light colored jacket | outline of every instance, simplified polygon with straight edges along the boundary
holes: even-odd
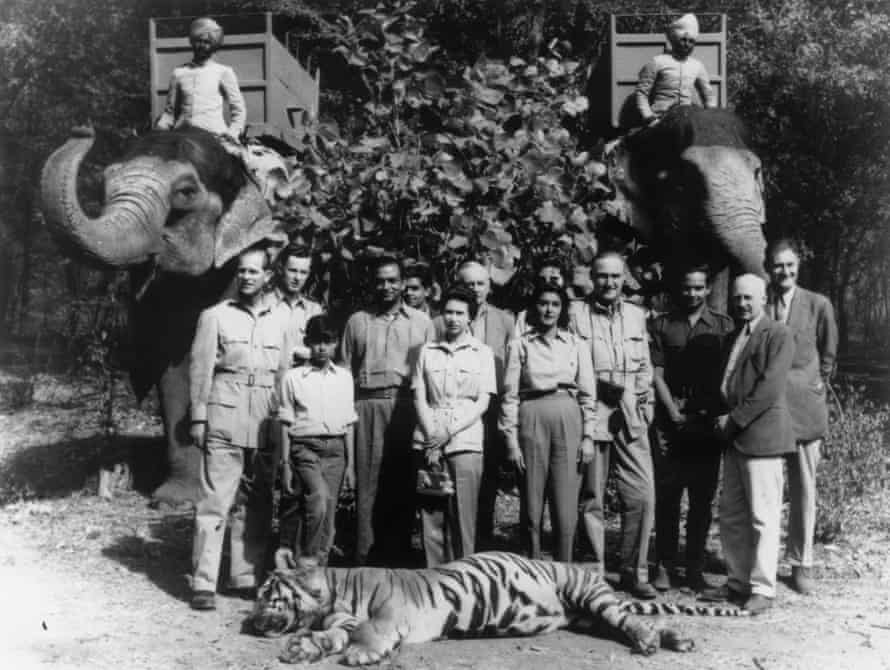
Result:
[[[703,106],[709,108],[717,108],[717,98],[710,84],[708,74],[703,63],[692,56],[680,61],[671,54],[659,54],[641,69],[635,94],[637,107],[643,119],[647,120],[655,116],[659,117],[675,105],[692,105],[694,101],[694,91],[697,90]]]
[[[243,133],[246,119],[246,105],[233,69],[211,59],[199,65],[192,62],[173,69],[164,110],[156,125],[158,129],[167,130],[187,125],[204,129],[214,134],[238,137]],[[226,124],[224,114],[224,102],[228,102],[230,122]]]
[[[652,419],[654,394],[652,389],[653,371],[651,363],[645,310],[625,301],[618,302],[613,310],[606,310],[588,300],[570,302],[570,330],[583,339],[590,348],[595,376],[598,382],[609,382],[623,386],[624,390],[618,407],[610,407],[603,402],[603,394],[597,389],[596,423],[594,440],[609,441],[615,439],[615,428],[625,430],[632,439],[644,433]],[[619,411],[623,422],[615,422],[614,414]]]
[[[275,398],[280,376],[288,367],[287,345],[285,341],[285,323],[281,313],[264,304],[254,314],[235,300],[225,300],[203,311],[200,316],[191,351],[189,374],[190,380],[191,421],[207,421],[207,441],[245,448],[260,447],[260,428],[278,406]]]

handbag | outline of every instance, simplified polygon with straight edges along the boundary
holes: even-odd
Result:
[[[454,484],[447,470],[432,467],[425,469],[418,469],[417,476],[416,490],[417,494],[438,497],[448,497],[454,494]]]

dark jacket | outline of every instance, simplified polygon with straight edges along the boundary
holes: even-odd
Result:
[[[810,441],[824,437],[828,429],[828,414],[825,382],[833,375],[838,341],[838,333],[831,302],[821,294],[795,287],[786,324],[794,336],[795,353],[788,379],[787,395],[794,433],[798,441]],[[773,315],[776,301],[774,295],[770,301],[768,314]]]
[[[784,325],[773,321],[764,313],[738,357],[734,370],[727,384],[727,404],[731,421],[735,424],[737,430],[732,439],[733,446],[747,456],[774,456],[795,451],[796,446],[786,396],[786,382],[794,354],[794,343],[790,330]],[[728,338],[724,360],[724,369],[735,339],[735,334]]]

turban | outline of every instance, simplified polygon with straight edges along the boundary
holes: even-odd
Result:
[[[687,13],[676,20],[669,25],[668,32],[669,36],[679,36],[687,35],[695,40],[699,35],[699,26],[698,21],[695,15],[691,13]]]
[[[201,36],[208,35],[213,42],[215,47],[218,48],[222,45],[223,39],[223,31],[220,25],[210,17],[202,17],[194,20],[191,24],[189,30],[189,38],[192,39]]]

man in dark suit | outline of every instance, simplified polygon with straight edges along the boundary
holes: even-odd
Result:
[[[499,412],[499,399],[503,393],[505,361],[507,344],[514,334],[515,322],[513,315],[488,303],[488,298],[491,288],[490,274],[487,268],[477,261],[466,261],[458,268],[457,279],[474,293],[478,307],[477,315],[470,325],[472,335],[490,347],[494,354],[497,391],[497,398],[493,398],[484,416],[485,427],[483,476],[480,488],[476,543],[477,549],[491,548],[494,522],[494,511],[497,492],[497,474],[499,466],[504,462],[505,452],[497,424]],[[439,315],[434,321],[438,337],[444,333],[444,321]]]
[[[724,599],[741,605],[752,614],[758,614],[770,608],[774,601],[779,548],[783,484],[783,456],[795,450],[794,437],[786,397],[786,381],[794,354],[793,338],[787,327],[766,316],[766,288],[764,279],[747,273],[733,282],[730,303],[737,328],[730,345],[720,388],[729,412],[717,418],[718,429],[727,442],[723,463],[724,471],[720,510],[720,532],[729,580],[724,587],[703,591],[702,598],[707,600]]]
[[[813,541],[816,513],[816,471],[823,439],[828,429],[828,412],[826,398],[826,385],[834,370],[838,338],[838,332],[831,303],[825,296],[799,287],[797,283],[800,256],[794,245],[787,240],[781,240],[772,245],[767,256],[771,279],[768,313],[773,319],[788,326],[794,338],[795,351],[787,386],[787,395],[797,449],[786,457],[790,504],[788,535],[786,545],[787,558],[792,567],[791,586],[802,595],[811,592],[810,573],[813,562]]]

